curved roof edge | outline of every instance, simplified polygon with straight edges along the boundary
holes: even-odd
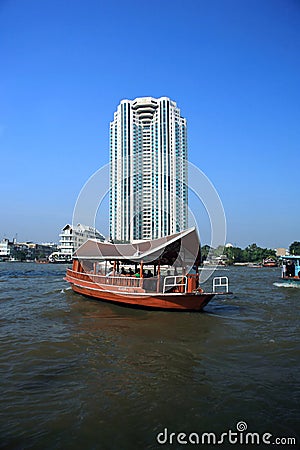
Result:
[[[175,234],[153,240],[141,241],[137,243],[121,244],[115,244],[103,242],[96,239],[89,239],[74,252],[73,258],[77,259],[110,260],[125,260],[139,263],[143,260],[150,260],[152,255],[155,261],[155,254],[159,260],[159,256],[164,252],[165,257],[168,257],[168,252],[167,247],[181,240],[181,246],[188,249],[188,253],[193,253],[200,245],[198,234],[196,228],[193,227]]]

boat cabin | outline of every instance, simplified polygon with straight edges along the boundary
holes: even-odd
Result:
[[[283,256],[281,257],[282,263],[282,278],[287,279],[300,279],[300,255],[292,255],[288,256]]]
[[[74,253],[72,271],[83,278],[89,279],[102,285],[114,287],[114,289],[123,291],[127,288],[133,292],[147,292],[166,293],[170,292],[187,293],[192,292],[199,287],[199,276],[198,269],[200,262],[200,247],[197,234],[193,228],[185,232],[151,241],[141,241],[136,243],[124,244],[103,243],[95,239],[89,239]]]

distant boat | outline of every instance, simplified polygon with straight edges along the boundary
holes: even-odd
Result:
[[[270,257],[265,259],[264,259],[262,264],[264,268],[265,267],[276,267],[278,266],[278,262],[274,259]]]
[[[142,308],[181,311],[201,311],[215,295],[229,294],[228,277],[217,277],[213,279],[213,289],[209,292],[204,292],[199,283],[199,274],[198,269],[201,258],[199,240],[196,230],[193,228],[164,238],[129,244],[118,244],[104,243],[95,239],[91,239],[85,242],[73,255],[73,268],[67,270],[66,279],[71,285],[74,292],[93,298],[122,305]],[[164,275],[162,269],[167,266],[172,266],[172,274],[170,269]],[[113,264],[108,274],[108,264]],[[191,273],[194,265],[196,273]],[[104,265],[107,270],[103,271]]]
[[[260,263],[249,263],[248,262],[247,267],[254,268],[261,268],[264,266]]]
[[[67,264],[72,262],[72,256],[68,254],[64,254],[60,252],[56,251],[57,252],[53,252],[48,258],[49,263],[58,264]]]
[[[282,261],[282,271],[281,278],[285,280],[296,282],[300,282],[300,255],[292,255],[288,256],[283,256],[280,258]]]

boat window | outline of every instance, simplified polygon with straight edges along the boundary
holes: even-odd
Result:
[[[83,260],[82,259],[81,264],[84,270],[84,272],[88,273],[93,272],[93,262],[89,260]]]

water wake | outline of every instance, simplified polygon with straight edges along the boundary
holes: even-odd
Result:
[[[286,282],[278,283],[280,282],[276,282],[272,284],[277,287],[288,288],[300,288],[300,283],[296,282],[295,283],[291,282],[290,283]]]
[[[65,288],[60,291],[61,293],[65,293],[65,292],[70,290],[73,288],[69,287],[66,287],[68,288]]]

